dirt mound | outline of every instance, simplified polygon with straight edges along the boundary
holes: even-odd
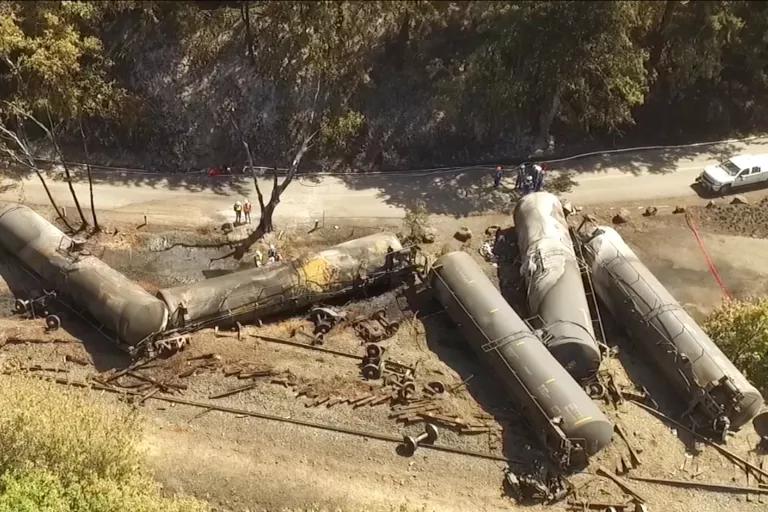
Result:
[[[728,234],[747,236],[759,238],[768,238],[768,197],[764,197],[761,201],[751,205],[747,204],[718,204],[708,208],[699,208],[702,224],[706,227],[713,230]]]

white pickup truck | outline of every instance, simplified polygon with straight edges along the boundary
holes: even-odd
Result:
[[[724,195],[735,189],[757,184],[761,182],[768,182],[768,154],[749,155],[749,154],[735,156],[716,165],[707,166],[704,171],[696,180],[699,184],[710,191]]]

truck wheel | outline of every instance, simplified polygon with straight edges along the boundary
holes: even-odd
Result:
[[[719,193],[721,197],[727,196],[731,191],[731,186],[729,185],[725,185],[720,189]]]

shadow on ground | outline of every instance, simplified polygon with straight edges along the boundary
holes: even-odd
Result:
[[[474,167],[458,172],[405,175],[400,173],[377,175],[349,174],[341,178],[351,190],[377,189],[379,197],[388,204],[404,208],[413,208],[422,201],[430,213],[452,215],[458,217],[486,213],[509,213],[518,195],[514,192],[515,171],[511,168],[507,170],[502,186],[498,188],[493,187],[493,167]],[[684,160],[698,157],[703,151],[701,147],[641,151],[628,153],[596,155],[575,160],[546,164],[547,170],[545,188],[554,194],[569,192],[578,184],[575,179],[579,174],[605,172],[609,169],[618,169],[628,174],[637,175],[643,173],[660,174],[673,173]],[[722,160],[738,152],[738,146],[731,144],[720,144],[706,147],[706,151],[713,159]]]
[[[409,305],[414,311],[418,311],[424,328],[428,348],[436,354],[438,358],[458,373],[467,391],[472,397],[487,413],[492,415],[502,427],[502,453],[516,469],[529,469],[538,461],[548,460],[547,454],[539,448],[539,444],[529,427],[511,402],[508,394],[495,375],[478,359],[456,327],[451,321],[440,305],[433,297],[429,289],[408,295]]]
[[[99,371],[125,367],[129,362],[129,356],[118,349],[114,342],[86,323],[73,312],[62,305],[57,301],[53,301],[50,306],[50,312],[60,317],[62,328],[75,339],[81,340],[84,348],[90,355],[95,367]],[[28,273],[24,270],[5,253],[0,253],[0,277],[7,285],[13,297],[4,297],[0,304],[8,302],[12,303],[15,298],[29,299],[43,296],[43,286]],[[39,318],[29,322],[38,322],[42,330],[45,319]]]

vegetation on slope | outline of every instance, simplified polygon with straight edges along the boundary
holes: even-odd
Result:
[[[60,132],[77,138],[80,118],[90,127],[89,138],[106,150],[139,149],[150,159],[177,168],[247,161],[242,142],[247,139],[257,161],[286,166],[307,133],[319,132],[311,158],[333,164],[375,167],[518,156],[548,145],[551,133],[560,141],[573,142],[589,137],[642,137],[658,141],[721,135],[764,127],[768,112],[768,4],[745,1],[664,1],[624,2],[539,1],[527,2],[265,2],[3,2],[0,7],[0,97],[38,111],[48,107]]]
[[[0,382],[3,391],[0,395],[0,512],[115,512],[129,510],[135,512],[202,512],[208,509],[196,500],[161,496],[159,486],[148,476],[136,444],[141,434],[141,426],[136,416],[124,408],[112,407],[94,402],[81,393],[71,391],[34,379],[2,376]]]
[[[768,393],[768,297],[759,299],[741,300],[728,300],[710,314],[704,325],[705,329],[730,359],[749,379],[764,394]]]

